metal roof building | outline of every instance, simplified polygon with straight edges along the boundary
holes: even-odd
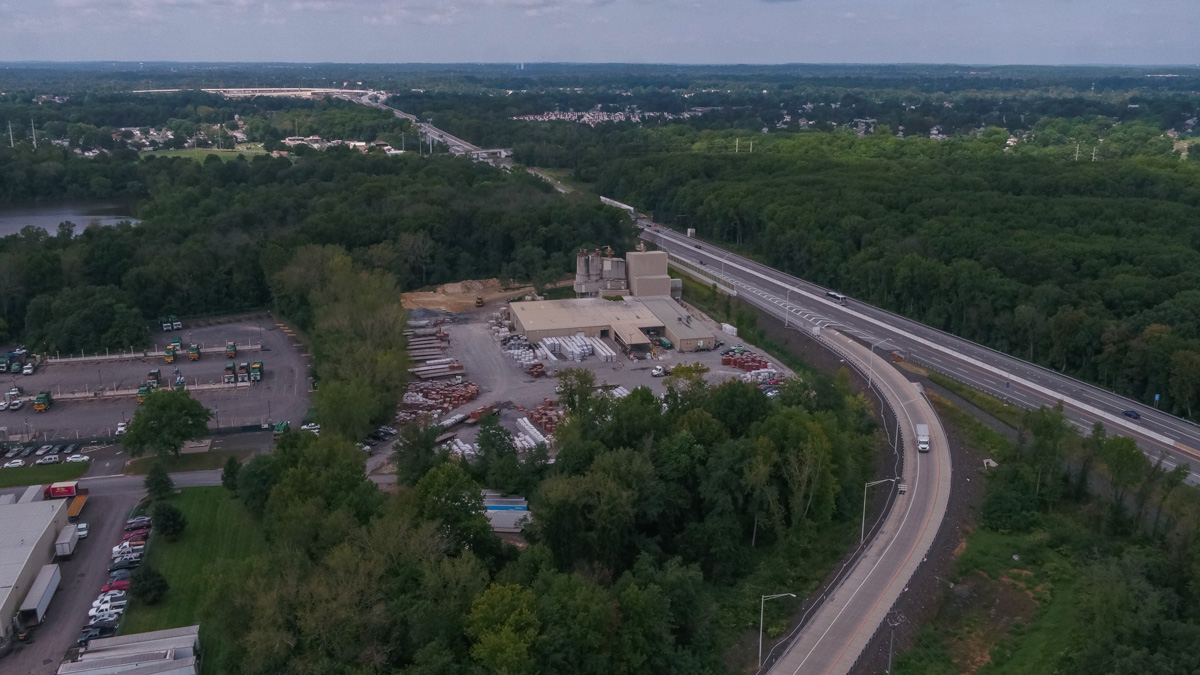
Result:
[[[12,640],[13,626],[12,619],[28,593],[42,567],[51,561],[55,554],[55,542],[59,532],[67,523],[67,504],[64,499],[0,505],[0,641]]]
[[[509,303],[515,330],[523,334],[533,343],[548,337],[563,337],[582,333],[588,337],[611,338],[624,347],[633,348],[648,348],[652,345],[647,330],[664,335],[681,351],[694,351],[700,349],[711,349],[715,346],[716,336],[698,322],[692,322],[691,318],[680,304],[668,296],[642,297],[626,297],[618,301],[590,298]]]
[[[61,663],[57,675],[106,675],[118,673],[125,675],[196,675],[200,670],[199,625],[92,640],[75,661]]]

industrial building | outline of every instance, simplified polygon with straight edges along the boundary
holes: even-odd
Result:
[[[514,330],[525,335],[530,342],[537,342],[548,337],[565,337],[581,333],[589,337],[611,339],[626,350],[647,351],[654,346],[652,340],[664,336],[681,352],[711,349],[715,347],[716,338],[714,334],[692,318],[678,302],[668,296],[642,297],[625,297],[620,300],[588,298],[510,303],[510,314]]]
[[[14,620],[43,568],[55,558],[55,544],[60,531],[68,524],[66,500],[0,504],[0,648],[14,639]]]
[[[199,625],[180,628],[91,640],[74,661],[63,662],[58,668],[57,675],[107,675],[119,673],[123,675],[197,675],[200,671]]]
[[[638,250],[627,253],[624,258],[614,257],[610,248],[603,253],[598,249],[590,251],[582,248],[577,254],[577,266],[574,290],[579,297],[624,296],[631,295],[637,297],[664,296],[680,297],[681,281],[671,279],[667,273],[668,255],[663,251],[644,251],[644,243],[640,243]]]

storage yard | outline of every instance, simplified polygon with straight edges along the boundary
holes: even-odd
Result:
[[[140,401],[153,387],[185,386],[195,398],[215,412],[209,426],[224,428],[287,420],[297,424],[304,418],[309,405],[308,358],[287,330],[267,318],[205,326],[187,327],[154,335],[154,345],[144,354],[50,358],[36,367],[30,375],[8,374],[0,382],[0,392],[20,387],[22,406],[0,411],[0,424],[11,441],[33,436],[38,440],[56,440],[101,438],[115,435],[117,423],[130,420]],[[174,337],[182,347],[168,363],[166,350]]]

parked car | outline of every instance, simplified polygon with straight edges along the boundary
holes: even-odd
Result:
[[[122,568],[124,569],[110,570],[108,580],[108,584],[124,581],[128,581],[132,575],[132,568]]]
[[[25,461],[20,459],[16,459],[8,462],[3,465],[3,468],[19,468],[25,466]]]
[[[94,616],[90,615],[91,619],[85,627],[89,628],[99,625],[110,625],[119,622],[120,617],[122,612],[116,611],[111,611],[103,614],[98,614]]]
[[[66,452],[67,445],[63,444],[61,445],[57,445],[53,447],[49,452],[49,454],[53,454],[55,455]]]
[[[48,455],[38,459],[35,463],[36,465],[57,464],[61,462],[61,458],[57,455]]]
[[[123,541],[121,544],[113,547],[112,552],[114,556],[130,553],[139,552],[143,550],[145,546],[145,540],[130,539],[132,540]]]
[[[132,531],[142,529],[149,529],[152,524],[151,518],[147,516],[140,516],[126,521],[124,528],[125,531]]]
[[[4,458],[9,459],[15,458],[19,453],[20,455],[21,449],[19,445],[10,449],[6,454]]]
[[[102,592],[107,592],[113,590],[118,590],[127,591],[132,583],[127,579],[125,580],[111,581],[102,587]]]
[[[40,457],[45,455],[54,447],[51,445],[42,445],[42,446],[38,448],[35,454]]]
[[[101,605],[118,599],[123,600],[127,597],[125,591],[111,591],[103,593],[92,603],[92,607],[98,607]]]
[[[116,634],[117,630],[116,625],[98,625],[86,628],[82,630],[76,641],[77,645],[81,646],[85,646],[93,639],[112,637]]]
[[[28,376],[34,374],[34,367],[32,363],[28,363],[24,365],[22,370],[22,374]]]
[[[89,617],[95,618],[102,615],[106,615],[114,613],[119,614],[124,611],[128,601],[123,600],[107,601],[91,608],[88,613]]]
[[[124,435],[127,431],[127,422],[121,422],[117,424],[115,432],[116,435]]]
[[[114,557],[113,561],[114,563],[131,562],[135,564],[140,564],[142,557],[142,553],[133,553],[129,554],[124,554]]]
[[[123,571],[126,570],[131,571],[137,567],[138,567],[139,563],[134,561],[125,560],[125,561],[114,562],[108,569],[109,572]]]
[[[79,539],[83,539],[87,538],[90,529],[88,523],[81,522],[77,524],[77,534]]]
[[[80,454],[73,454],[68,456],[65,460],[65,462],[70,463],[83,463],[90,462],[91,458],[89,456]]]
[[[138,530],[130,531],[123,536],[122,541],[137,540],[144,540],[148,535],[150,530],[144,529],[140,529]]]
[[[22,399],[17,398],[12,400],[8,408],[11,411],[16,411],[22,408],[23,404]]]
[[[8,407],[8,401],[6,400],[0,400],[0,411],[5,411]]]
[[[389,435],[395,435],[399,432],[394,428],[386,425],[379,428]]]
[[[33,445],[26,446],[21,452],[20,458],[27,458],[33,453],[36,448],[37,447]]]
[[[69,444],[64,447],[63,453],[68,455],[75,454],[78,449],[78,444]]]

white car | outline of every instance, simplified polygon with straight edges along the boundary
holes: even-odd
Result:
[[[59,455],[48,455],[38,459],[35,463],[35,465],[57,464],[61,461]]]
[[[42,445],[35,453],[36,456],[41,457],[45,455],[53,449],[54,445]]]
[[[69,456],[64,460],[68,463],[84,463],[92,461],[89,456],[81,454],[74,454]]]
[[[118,600],[124,600],[126,595],[124,591],[115,590],[102,593],[92,604],[93,608],[98,607],[103,604]]]
[[[88,524],[82,522],[77,524],[77,530],[78,538],[81,539],[87,538],[90,529]]]
[[[103,614],[116,614],[118,617],[124,610],[127,603],[124,599],[115,601],[106,601],[89,609],[88,617],[95,618]]]
[[[118,435],[122,435],[126,433],[127,429],[127,422],[121,422],[117,424],[115,434]]]
[[[8,462],[3,465],[3,468],[19,468],[25,466],[25,462],[20,459],[16,459]]]
[[[317,435],[318,435],[322,425],[315,423],[309,423],[301,426],[301,430],[305,431],[309,431]]]
[[[0,400],[0,411],[3,411],[7,409],[9,404],[7,400]]]
[[[13,399],[7,408],[11,411],[15,411],[21,409],[23,405],[22,399]]]
[[[115,557],[127,554],[140,552],[144,550],[144,545],[129,545],[129,541],[127,541],[113,547],[112,554]]]
[[[91,623],[98,623],[102,622],[115,621],[119,619],[123,610],[111,610],[106,612],[93,614],[95,610],[96,609],[89,610],[89,617],[91,617]]]
[[[22,373],[27,376],[34,374],[34,368],[33,364],[27,363],[23,368]]]

